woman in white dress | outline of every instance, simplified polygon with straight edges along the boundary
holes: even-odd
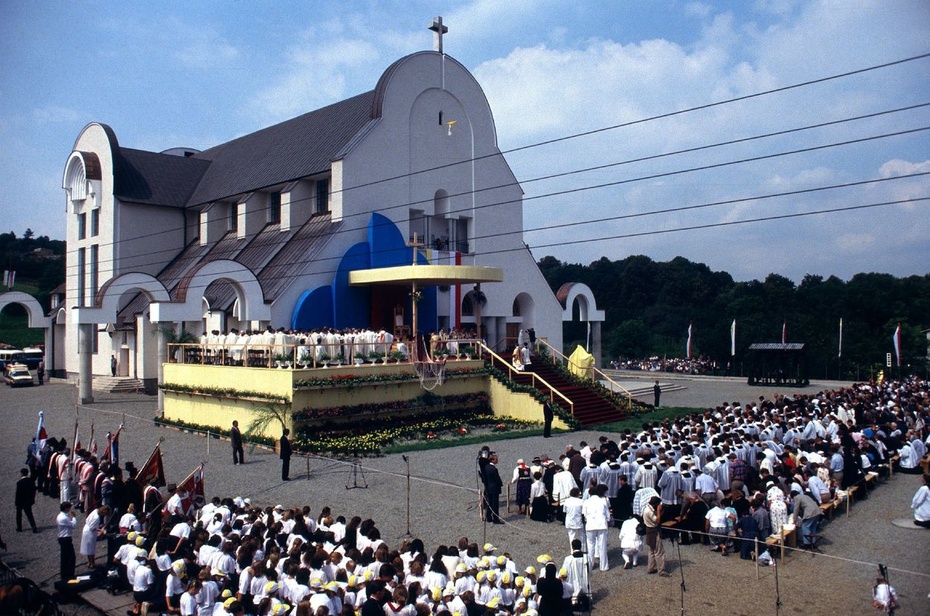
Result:
[[[87,562],[88,568],[93,569],[95,565],[96,543],[105,533],[105,525],[111,513],[111,507],[104,505],[93,511],[86,517],[82,532],[80,547],[80,553],[87,557]]]
[[[771,529],[772,534],[778,534],[781,530],[782,526],[788,521],[788,514],[785,494],[779,485],[774,482],[770,482],[766,494],[766,498],[768,505],[768,509],[770,513]]]

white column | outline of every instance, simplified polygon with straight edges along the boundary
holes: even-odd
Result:
[[[592,332],[592,347],[591,352],[594,357],[596,367],[603,367],[602,360],[602,342],[601,329],[602,323],[598,321],[591,322]]]
[[[157,408],[160,414],[164,414],[164,394],[160,386],[164,383],[164,365],[168,360],[168,350],[167,345],[170,334],[174,329],[174,322],[162,322],[158,324],[158,338],[157,342],[158,348],[158,380],[157,384],[158,388],[158,397]]]
[[[96,324],[79,324],[78,328],[79,378],[79,404],[90,404],[94,402],[92,391],[92,336],[96,334]]]

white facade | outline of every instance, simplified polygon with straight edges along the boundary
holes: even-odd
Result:
[[[492,346],[503,343],[509,332],[530,327],[561,349],[562,309],[523,243],[522,190],[498,148],[492,112],[478,83],[460,63],[438,52],[422,52],[400,59],[387,69],[374,91],[200,153],[180,150],[160,154],[122,148],[109,126],[89,124],[78,137],[64,173],[68,220],[66,309],[58,312],[57,323],[67,320],[62,369],[72,375],[79,371],[78,322],[86,323],[94,375],[109,374],[111,354],[118,358],[120,374],[153,381],[158,373],[158,330],[185,328],[198,335],[206,329],[254,325],[290,326],[298,300],[305,291],[331,284],[338,261],[352,246],[364,241],[373,211],[390,218],[405,238],[425,238],[425,252],[432,262],[502,267],[505,282],[482,285],[488,303],[481,311],[484,336]],[[455,326],[461,311],[454,289],[438,291],[438,326]],[[261,163],[251,165],[240,152],[268,149]],[[309,240],[299,234],[317,224],[324,235]],[[214,277],[198,287],[198,272]],[[307,250],[295,263],[288,251]],[[303,156],[308,162],[301,168],[290,164]],[[465,314],[460,321],[464,326],[475,320]]]

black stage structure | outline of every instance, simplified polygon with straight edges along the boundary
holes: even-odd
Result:
[[[748,359],[749,371],[748,385],[777,385],[806,386],[810,384],[804,360],[804,343],[753,343],[749,348]]]

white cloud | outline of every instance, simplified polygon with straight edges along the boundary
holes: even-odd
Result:
[[[54,105],[35,109],[32,113],[33,118],[36,122],[41,124],[64,123],[73,123],[79,121],[83,116],[82,112],[66,107]]]

